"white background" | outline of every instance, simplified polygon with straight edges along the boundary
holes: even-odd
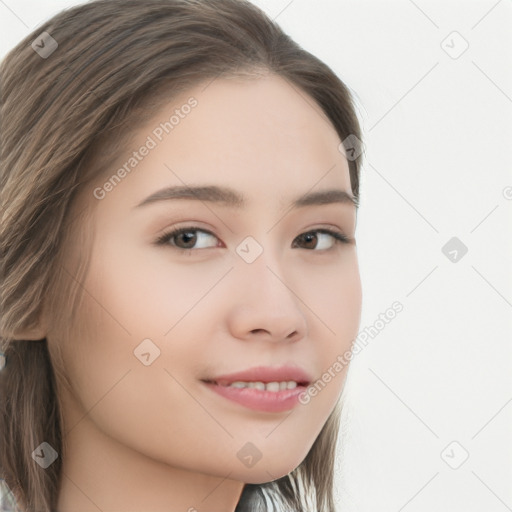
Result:
[[[352,362],[347,383],[342,442],[344,449],[337,471],[337,497],[340,512],[393,511],[512,512],[512,154],[512,2],[508,0],[463,1],[399,0],[391,1],[261,0],[255,1],[299,43],[330,66],[354,93],[363,128],[365,149],[357,235],[363,290],[361,331],[370,326],[398,299],[405,309],[375,335]],[[54,13],[79,2],[2,0],[0,4],[1,29],[0,56]],[[443,254],[442,247],[455,236],[469,249],[456,263]],[[466,43],[470,46],[460,56],[456,57]]]

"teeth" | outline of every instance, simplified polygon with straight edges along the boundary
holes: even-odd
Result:
[[[293,389],[297,387],[297,382],[293,381],[273,382],[266,383],[260,382],[249,382],[237,381],[232,383],[227,387],[242,388],[252,388],[264,391],[264,390],[269,391],[276,392],[288,389]]]
[[[267,383],[265,387],[267,391],[269,391],[276,392],[280,390],[280,383],[278,382],[269,382],[271,383]]]
[[[247,387],[245,382],[234,382],[229,386],[232,387],[239,388],[243,388]]]

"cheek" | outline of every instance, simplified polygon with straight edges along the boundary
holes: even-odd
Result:
[[[227,260],[194,263],[192,259],[188,262],[186,255],[179,258],[170,249],[141,247],[133,246],[122,249],[122,240],[111,242],[107,241],[101,244],[102,250],[91,267],[87,281],[86,288],[94,291],[94,298],[136,340],[154,336],[159,337],[168,334],[173,327],[186,317],[188,322],[199,315],[197,305],[204,307],[215,307],[217,299],[215,292],[208,296],[216,285],[230,269],[232,265]]]
[[[309,324],[309,341],[312,351],[310,357],[321,371],[314,384],[303,397],[303,403],[311,407],[312,415],[325,420],[337,401],[343,389],[351,358],[350,351],[359,331],[362,302],[362,288],[357,259],[355,251],[346,258],[344,264],[336,268],[325,266],[309,273],[308,282],[304,281],[300,293],[311,312]]]
[[[340,259],[323,265],[317,265],[310,267],[306,273],[302,272],[301,276],[295,278],[298,284],[293,290],[303,302],[305,310],[309,316],[309,328],[315,331],[317,338],[310,336],[323,342],[323,349],[317,352],[326,355],[332,355],[332,351],[346,349],[356,337],[359,328],[362,303],[362,288],[356,252],[354,248],[347,248]]]

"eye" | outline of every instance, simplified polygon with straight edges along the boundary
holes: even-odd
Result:
[[[157,245],[161,245],[168,244],[177,249],[185,250],[195,248],[194,245],[199,241],[210,238],[214,239],[218,238],[210,232],[194,226],[188,226],[171,231],[160,236],[156,241]],[[204,235],[198,237],[196,233],[200,233]],[[211,246],[214,247],[219,244],[215,244]]]
[[[314,249],[319,250],[333,250],[338,243],[347,244],[354,242],[352,238],[348,237],[343,234],[333,230],[327,229],[318,229],[304,233],[298,236],[295,240],[303,240],[307,246],[309,245],[308,249],[312,249],[311,244],[315,245]]]
[[[217,247],[220,245],[214,242],[208,246],[198,247],[194,246],[199,242],[208,243],[208,239],[212,240],[219,240],[213,233],[195,226],[190,226],[179,228],[163,234],[155,241],[156,245],[169,245],[175,249],[185,251],[195,249],[203,249],[211,247]],[[349,244],[354,242],[354,239],[336,231],[324,228],[303,233],[294,240],[293,247],[296,247],[296,241],[304,243],[306,249],[327,250],[333,250],[337,244]],[[197,236],[201,234],[204,236]]]

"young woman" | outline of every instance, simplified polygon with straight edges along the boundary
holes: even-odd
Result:
[[[61,12],[14,48],[2,63],[1,246],[2,292],[0,398],[0,474],[20,510],[49,512],[178,511],[218,512],[260,510],[333,511],[333,470],[341,402],[350,350],[358,331],[362,297],[354,234],[359,193],[360,129],[349,90],[326,65],[297,45],[256,7],[242,0],[98,0]]]

